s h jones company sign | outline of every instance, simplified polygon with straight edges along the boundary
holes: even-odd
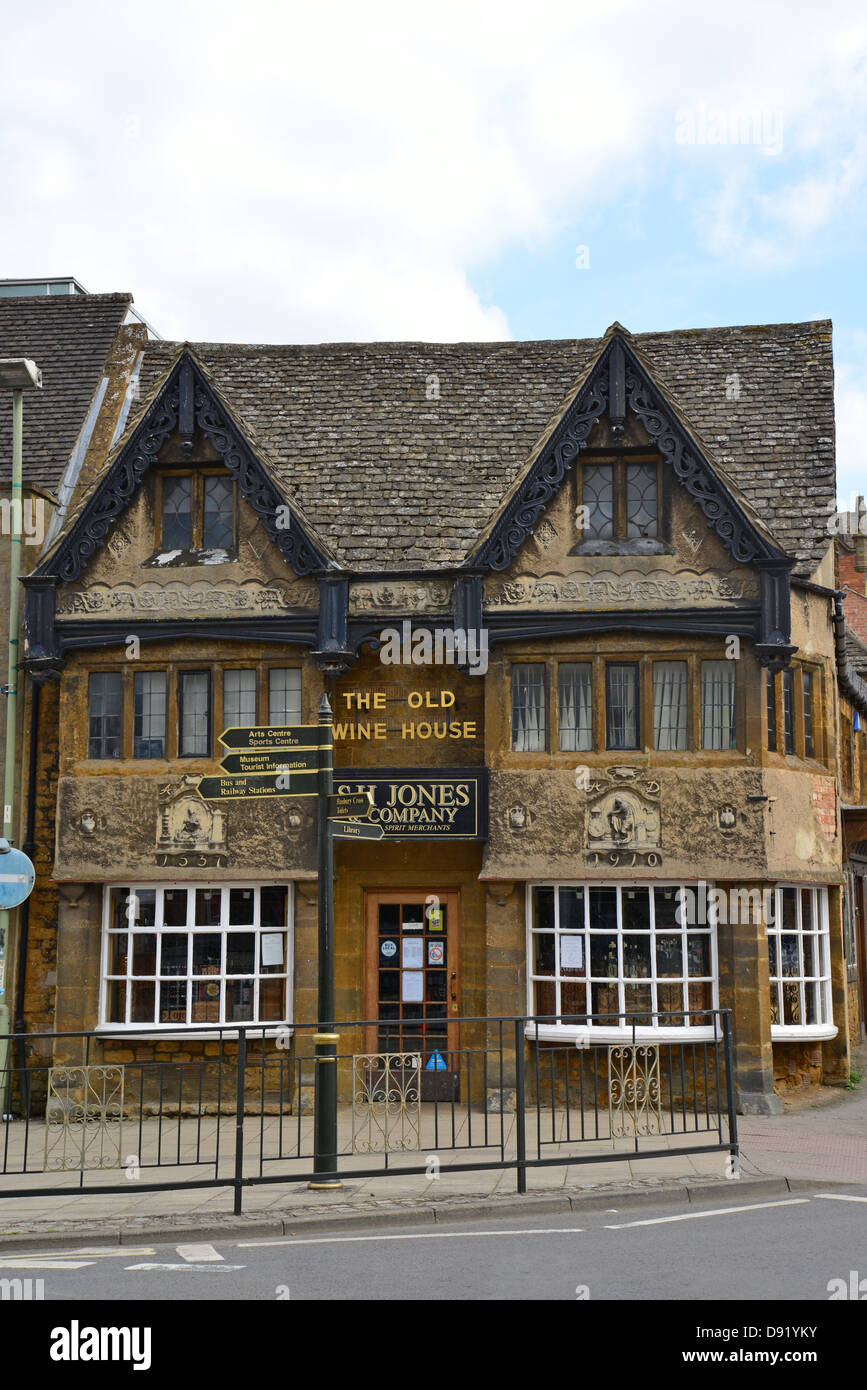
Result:
[[[351,771],[334,768],[334,792],[340,795],[371,791],[375,801],[369,813],[368,822],[381,825],[386,839],[446,837],[450,839],[486,839],[488,834],[488,791],[487,768],[418,770],[384,769]]]

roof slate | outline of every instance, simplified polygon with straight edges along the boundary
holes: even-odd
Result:
[[[43,372],[43,389],[25,392],[23,470],[24,482],[56,492],[99,383],[113,341],[133,301],[131,294],[84,295],[86,294],[0,298],[0,357],[30,357]],[[11,479],[12,423],[11,392],[0,391],[0,484]]]
[[[363,570],[459,565],[498,509],[504,497],[603,339],[459,344],[386,343],[297,346],[190,344],[194,352],[276,475],[344,565]],[[828,548],[826,503],[835,496],[833,377],[830,321],[719,328],[633,335],[632,341],[710,452],[710,461],[725,470],[778,543],[797,560],[795,574],[810,575]],[[146,347],[140,386],[145,399],[182,345],[150,341]],[[436,384],[439,398],[427,399]]]
[[[846,626],[844,632],[845,653],[850,666],[860,676],[867,677],[867,645],[858,639],[850,627]]]

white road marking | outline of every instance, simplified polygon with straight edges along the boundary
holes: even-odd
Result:
[[[154,1247],[128,1248],[124,1249],[115,1247],[56,1252],[15,1254],[4,1257],[0,1253],[0,1268],[19,1269],[80,1269],[93,1264],[97,1259],[122,1257],[126,1258],[137,1255],[151,1255],[155,1253]]]
[[[307,1238],[237,1243],[238,1248],[258,1248],[267,1246],[302,1245],[340,1243],[361,1243],[383,1241],[401,1241],[426,1239],[498,1237],[534,1235],[573,1234],[581,1232],[582,1228],[565,1228],[531,1229],[499,1231],[445,1232],[418,1232],[396,1235],[386,1235]]]
[[[59,1270],[75,1270],[87,1267],[94,1262],[89,1260],[70,1262],[62,1262],[57,1260],[43,1259],[37,1259],[31,1260],[21,1260],[9,1262],[0,1261],[0,1269],[23,1270],[42,1270],[46,1269]]]
[[[748,1211],[805,1204],[809,1204],[810,1199],[793,1199],[741,1206],[735,1206],[705,1211],[692,1212],[663,1218],[648,1219],[613,1225],[607,1225],[605,1229],[614,1230],[627,1229],[631,1227],[648,1226],[723,1215],[741,1213]]]
[[[189,1263],[174,1264],[170,1263],[141,1263],[125,1267],[126,1271],[181,1271],[211,1273],[237,1271],[247,1267],[242,1265],[229,1265],[225,1263],[216,1264],[212,1263],[197,1264]]]
[[[813,1194],[815,1198],[819,1199],[845,1201],[850,1202],[867,1203],[867,1196],[860,1196],[840,1194],[827,1194],[821,1193],[819,1194]]]
[[[181,1244],[176,1247],[177,1253],[183,1260],[193,1262],[223,1262],[223,1256],[218,1253],[212,1244]]]

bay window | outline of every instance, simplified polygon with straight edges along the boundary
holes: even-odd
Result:
[[[835,1035],[831,1005],[828,891],[825,887],[801,887],[793,885],[776,887],[773,891],[773,908],[767,927],[771,1007],[772,1037],[823,1036],[827,1038]]]
[[[291,1006],[292,912],[291,892],[287,884],[256,885],[108,886],[105,892],[101,1026],[189,1029],[196,1025],[246,1023],[285,1023]]]
[[[657,1033],[673,1029],[688,1030],[689,1036],[710,1036],[716,1004],[715,939],[709,922],[691,923],[683,905],[681,885],[572,883],[530,885],[528,894],[528,1011],[537,1017],[541,1036],[557,1033],[625,1036],[635,1029]]]

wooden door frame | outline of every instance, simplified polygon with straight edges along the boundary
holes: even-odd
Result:
[[[415,886],[400,888],[365,888],[363,908],[364,932],[363,1011],[365,1019],[374,1019],[378,1009],[377,973],[379,968],[377,907],[381,903],[400,903],[414,898],[423,900],[430,894],[434,894],[447,909],[447,922],[446,933],[448,965],[447,988],[447,1045],[450,1052],[458,1052],[460,1025],[453,1021],[453,1005],[450,994],[455,993],[459,1013],[461,1005],[460,951],[460,888],[438,890],[428,885],[422,888]],[[375,1022],[364,1028],[366,1052],[373,1053],[378,1050]]]

